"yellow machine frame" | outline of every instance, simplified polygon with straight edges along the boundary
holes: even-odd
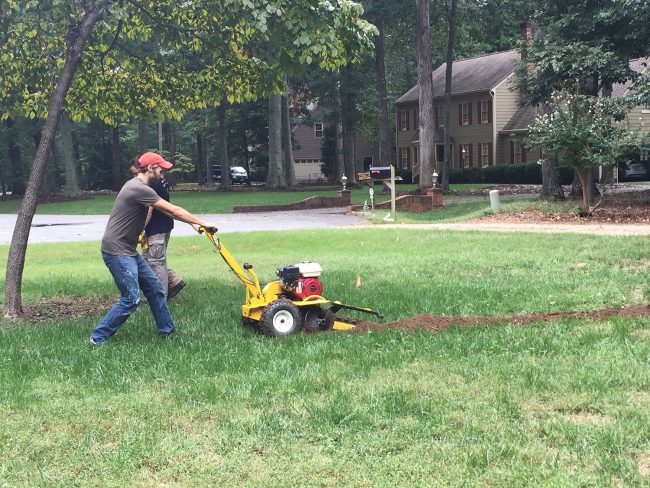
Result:
[[[203,227],[198,230],[205,234],[214,245],[216,249],[233,272],[245,285],[246,289],[245,296],[245,302],[242,306],[242,317],[257,321],[261,320],[264,308],[274,301],[279,299],[286,292],[280,280],[275,280],[268,283],[262,288],[257,275],[250,264],[244,263],[243,267],[238,264],[226,247],[222,244],[217,236]],[[329,300],[319,295],[311,295],[302,300],[292,300],[293,305],[300,307],[331,304],[337,309],[344,308],[370,313],[382,317],[379,313],[369,308],[356,307],[345,305],[340,302]],[[346,330],[353,329],[355,325],[335,319],[333,326],[333,330]]]

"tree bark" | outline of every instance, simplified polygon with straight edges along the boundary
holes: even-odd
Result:
[[[354,139],[355,105],[352,78],[352,64],[348,63],[340,70],[341,76],[341,107],[342,135],[344,170],[349,185],[356,185],[356,176],[354,156]]]
[[[112,182],[114,191],[119,191],[123,183],[122,179],[121,168],[120,132],[119,127],[112,127],[111,151],[112,173]]]
[[[334,173],[332,176],[332,182],[336,183],[340,182],[340,179],[345,172],[344,152],[343,147],[343,129],[342,124],[339,120],[336,124],[336,168]]]
[[[204,166],[203,151],[202,136],[199,130],[195,134],[196,154],[196,158],[197,162],[195,172],[195,176],[197,183],[201,184],[202,176],[201,178],[202,169]]]
[[[64,163],[65,173],[65,177],[64,194],[69,195],[79,195],[79,188],[76,161],[74,157],[74,147],[72,129],[72,121],[65,111],[61,117],[59,128],[62,142],[61,151]]]
[[[214,186],[215,183],[212,177],[212,169],[210,160],[209,131],[209,112],[206,110],[204,123],[205,125],[205,136],[204,140],[205,144],[205,160],[206,182],[206,186]]]
[[[93,27],[100,18],[101,12],[97,10],[94,1],[85,2],[86,10],[80,22],[69,25],[66,41],[67,46],[66,59],[57,79],[48,108],[48,114],[33,163],[24,198],[16,221],[8,256],[5,283],[5,317],[14,318],[23,314],[21,290],[26,251],[30,228],[38,203],[37,196],[42,183],[47,160],[63,108],[65,98],[81,60],[81,55]]]
[[[452,77],[454,54],[454,48],[458,24],[457,6],[458,0],[452,0],[449,18],[449,27],[446,58],[446,77],[445,81],[444,116],[444,157],[442,167],[440,173],[442,192],[449,192],[449,174],[451,166],[451,161],[452,149],[451,138],[449,129],[450,123]]]
[[[423,189],[432,186],[432,168],[434,157],[433,95],[431,49],[431,32],[429,20],[429,0],[416,0],[417,17],[416,22],[418,83],[419,95],[418,101],[419,113],[419,166],[418,170],[419,176],[419,188]]]
[[[139,119],[138,122],[138,150],[140,155],[146,152],[148,147],[147,143],[146,124],[145,120]]]
[[[593,182],[593,173],[592,168],[588,167],[584,168],[576,168],[576,173],[579,177],[582,189],[582,200],[583,210],[588,213],[593,202],[593,194],[592,190]]]
[[[378,108],[379,118],[378,122],[379,130],[379,166],[391,163],[391,144],[386,82],[385,65],[384,31],[383,26],[383,21],[380,19],[375,22],[379,34],[374,38],[375,44],[375,60],[377,76]]]
[[[560,180],[560,175],[558,165],[557,154],[551,153],[546,147],[541,147],[542,171],[542,186],[540,194],[540,199],[546,200],[559,201],[565,200],[565,195]],[[551,107],[546,103],[541,103],[542,114],[551,115]]]
[[[10,183],[12,194],[17,196],[21,196],[25,194],[26,187],[22,156],[20,147],[17,142],[18,138],[14,127],[15,123],[14,119],[8,118],[5,122],[8,132],[8,155],[11,166],[11,170]]]
[[[221,177],[221,184],[220,188],[223,190],[230,190],[231,186],[228,151],[227,138],[226,115],[226,101],[224,99],[217,108],[218,122],[218,136],[220,153]]]
[[[282,169],[281,118],[281,97],[278,93],[270,96],[269,101],[269,142],[268,169],[266,182],[269,189],[274,189],[284,187],[285,185],[284,173]]]
[[[158,151],[162,153],[163,147],[163,122],[161,121],[157,123],[158,131]]]
[[[172,164],[175,160],[175,156],[177,149],[177,124],[175,120],[170,120],[168,124],[169,140],[169,153]]]
[[[297,183],[296,178],[291,136],[291,132],[289,112],[289,100],[286,92],[281,98],[282,136],[283,167],[287,186],[291,187],[295,187]]]

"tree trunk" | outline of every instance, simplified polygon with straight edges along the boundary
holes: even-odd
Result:
[[[569,194],[569,198],[576,200],[583,198],[582,183],[577,168],[574,171],[574,175]],[[591,193],[593,197],[600,195],[600,193],[596,185],[597,178],[592,177],[590,178],[591,184]],[[592,172],[594,168],[584,168]]]
[[[227,140],[226,113],[226,101],[223,99],[217,109],[218,121],[218,136],[220,153],[221,177],[221,184],[220,188],[223,190],[230,190],[231,186]]]
[[[283,167],[287,186],[291,187],[295,187],[297,183],[296,178],[291,136],[291,132],[289,112],[289,103],[288,96],[286,93],[281,97],[282,137]]]
[[[79,187],[76,161],[74,157],[74,147],[72,129],[72,121],[65,111],[61,117],[59,129],[62,141],[61,151],[64,162],[65,172],[65,177],[64,194],[69,195],[79,195]]]
[[[114,191],[119,191],[122,185],[121,162],[120,139],[120,134],[119,127],[113,127],[112,130],[111,151],[112,173],[112,185]]]
[[[434,144],[432,66],[431,53],[431,32],[429,20],[429,0],[416,0],[417,17],[416,22],[418,83],[419,95],[418,103],[419,111],[419,165],[418,172],[420,176],[419,181],[419,188],[423,189],[432,186],[432,169],[434,158]]]
[[[246,183],[248,187],[252,186],[252,177],[250,165],[250,161],[251,157],[249,152],[248,135],[247,130],[244,130],[242,135],[243,137],[244,146],[243,148],[244,152],[245,162],[244,166],[249,176]]]
[[[42,182],[46,164],[51,145],[56,133],[58,123],[63,109],[65,98],[77,69],[80,63],[83,50],[92,29],[100,17],[100,13],[96,10],[94,2],[87,2],[85,13],[79,24],[75,23],[69,26],[66,41],[68,47],[63,67],[57,78],[48,109],[48,114],[33,163],[24,198],[16,221],[8,256],[5,284],[5,317],[19,317],[22,313],[22,301],[21,292],[26,250],[31,224],[38,204],[37,197]]]
[[[8,132],[8,155],[11,166],[10,186],[13,195],[20,196],[24,195],[26,188],[24,171],[21,150],[17,142],[18,138],[14,127],[15,121],[9,117],[5,122]]]
[[[269,189],[275,189],[285,186],[284,173],[282,169],[281,118],[281,97],[278,93],[270,96],[269,101],[269,144],[268,169],[266,182]]]
[[[356,185],[356,176],[354,156],[354,136],[355,106],[352,82],[352,64],[348,63],[340,70],[341,76],[341,104],[342,138],[344,170],[349,185]]]
[[[147,140],[146,127],[146,122],[140,118],[138,121],[138,150],[140,155],[146,152],[148,148]]]
[[[345,172],[345,168],[343,152],[343,131],[341,122],[337,122],[335,126],[336,137],[335,146],[335,151],[336,161],[335,170],[331,178],[333,184],[339,183],[342,176]]]
[[[195,178],[198,184],[200,184],[202,179],[201,174],[204,167],[203,151],[202,136],[199,130],[195,133],[196,151],[196,159],[197,163],[195,167]]]
[[[170,120],[168,124],[169,142],[169,153],[172,164],[174,161],[177,148],[177,124],[174,120]]]
[[[375,38],[375,59],[377,76],[378,108],[379,118],[378,122],[379,130],[379,166],[391,163],[391,146],[389,116],[388,110],[385,65],[385,59],[384,36],[383,22],[380,18],[375,23],[379,33]]]
[[[446,60],[445,96],[444,103],[444,158],[441,170],[441,185],[443,192],[449,192],[449,174],[451,166],[452,145],[449,128],[450,122],[452,73],[454,56],[454,49],[458,23],[457,6],[458,0],[452,0],[449,18],[449,27],[447,47]]]
[[[210,159],[209,133],[209,112],[206,110],[204,123],[205,125],[205,136],[204,140],[205,144],[205,160],[206,182],[206,186],[214,186],[215,183],[212,177],[212,169]]]
[[[565,200],[565,196],[564,191],[560,182],[560,177],[556,155],[550,153],[544,148],[542,148],[542,186],[540,194],[540,198],[545,200],[560,201]]]
[[[592,190],[593,182],[593,173],[592,168],[588,167],[584,168],[576,168],[576,173],[579,177],[582,189],[582,199],[583,211],[589,212],[591,206],[593,202],[593,194]]]
[[[163,147],[163,122],[161,121],[157,123],[158,131],[158,151],[162,153]]]

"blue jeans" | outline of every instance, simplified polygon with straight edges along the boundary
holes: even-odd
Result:
[[[144,258],[140,255],[132,256],[116,256],[102,252],[103,260],[111,273],[121,294],[120,298],[93,330],[91,336],[94,341],[98,343],[104,341],[114,334],[117,330],[138,307],[140,288],[146,297],[160,333],[166,335],[175,331],[175,326],[167,305],[160,281]]]

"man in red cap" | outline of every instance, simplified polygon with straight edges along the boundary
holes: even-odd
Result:
[[[138,158],[140,167],[139,173],[122,187],[113,206],[102,241],[101,249],[103,260],[111,273],[121,294],[120,298],[101,321],[94,328],[88,341],[89,347],[96,347],[105,343],[137,308],[141,289],[147,299],[160,334],[166,336],[174,333],[176,329],[168,307],[161,283],[147,262],[136,250],[139,235],[144,228],[149,206],[173,218],[193,225],[196,229],[200,226],[215,230],[214,226],[193,215],[184,209],[164,200],[149,186],[161,181],[163,177],[163,170],[172,168],[172,164],[156,153],[148,152]]]

